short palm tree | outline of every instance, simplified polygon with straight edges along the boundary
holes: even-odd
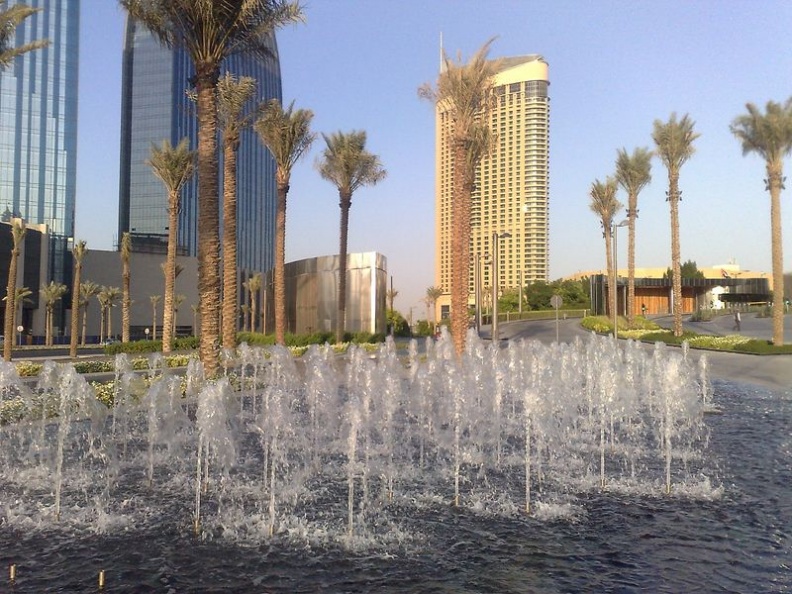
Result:
[[[771,244],[773,279],[773,344],[780,347],[784,342],[784,327],[783,323],[785,294],[784,290],[782,228],[780,195],[784,186],[783,159],[792,152],[792,99],[788,99],[783,105],[769,100],[764,113],[750,102],[746,106],[747,113],[739,116],[732,122],[730,129],[741,143],[744,156],[754,152],[764,159],[766,170],[765,189],[770,193]]]
[[[216,88],[223,60],[235,52],[243,51],[265,55],[269,54],[266,36],[282,25],[302,21],[302,6],[290,0],[215,0],[120,0],[121,5],[166,47],[180,46],[184,48],[194,65],[198,129],[198,289],[201,306],[201,326],[199,354],[208,377],[215,375],[219,366],[219,353],[216,346],[219,336],[219,310],[220,296],[219,261],[220,245],[218,216],[219,208],[217,142],[217,99]]]
[[[130,288],[130,260],[132,248],[131,235],[128,231],[122,234],[120,246],[120,251],[122,263],[122,342],[129,342],[130,338],[130,309],[131,305]]]
[[[257,322],[257,314],[258,310],[257,305],[257,296],[262,287],[262,277],[261,273],[257,273],[244,282],[244,286],[247,290],[249,294],[249,311],[250,319],[249,328],[250,332],[256,332],[258,327]]]
[[[107,292],[107,287],[102,286],[96,297],[99,303],[100,315],[100,324],[99,339],[100,343],[103,343],[107,335],[106,331],[107,323],[107,317],[109,302],[109,298]]]
[[[157,340],[157,310],[159,302],[163,299],[161,295],[152,295],[149,297],[152,305],[152,340]]]
[[[418,94],[434,102],[438,111],[447,115],[450,124],[444,134],[453,158],[452,182],[453,186],[453,203],[451,215],[451,331],[457,356],[464,352],[469,318],[468,309],[470,269],[471,206],[472,196],[475,186],[475,174],[481,159],[489,152],[492,142],[488,113],[492,105],[494,78],[500,66],[500,62],[487,58],[493,39],[485,43],[465,64],[460,57],[455,61],[443,54],[441,71],[435,88],[428,86],[421,87]]]
[[[669,188],[666,195],[670,206],[671,236],[673,322],[674,336],[682,336],[681,258],[679,232],[679,203],[681,199],[681,192],[679,188],[679,178],[681,166],[688,161],[695,151],[693,143],[700,135],[694,131],[694,121],[686,114],[678,120],[676,113],[672,113],[668,122],[655,120],[652,136],[656,146],[655,153],[667,168]]]
[[[309,149],[316,136],[310,132],[310,125],[313,118],[313,111],[300,109],[295,111],[293,101],[285,110],[276,98],[267,104],[255,125],[255,129],[264,145],[269,149],[276,163],[277,204],[276,211],[274,285],[275,327],[276,343],[283,345],[285,340],[286,324],[285,279],[285,244],[287,197],[289,191],[291,172],[295,164]]]
[[[165,273],[165,290],[162,341],[163,354],[171,351],[173,321],[173,297],[175,288],[178,217],[180,206],[180,196],[182,189],[194,174],[195,152],[189,149],[189,139],[183,138],[176,147],[172,146],[168,140],[163,140],[161,146],[152,145],[149,158],[147,162],[151,167],[153,172],[162,182],[168,194],[168,209],[169,219],[168,240]]]
[[[88,308],[90,304],[90,300],[99,294],[101,287],[96,283],[92,281],[85,281],[80,284],[80,307],[82,311],[82,320],[81,345],[85,347],[86,341]]]
[[[20,252],[21,244],[26,233],[26,227],[23,220],[19,218],[16,218],[11,221],[10,230],[12,237],[12,248],[9,267],[6,296],[5,299],[6,303],[4,325],[5,340],[3,346],[3,357],[6,362],[11,360],[16,314],[16,301],[14,297],[16,289],[18,264],[18,260]]]
[[[597,179],[592,183],[589,194],[590,198],[590,208],[597,216],[602,227],[606,251],[606,265],[608,276],[608,303],[611,308],[615,294],[617,278],[617,272],[614,265],[612,251],[612,237],[614,218],[623,205],[616,199],[617,183],[614,178],[608,177],[604,183]]]
[[[386,291],[386,298],[388,302],[388,307],[392,312],[394,309],[394,302],[399,293],[400,292],[396,289],[391,288]]]
[[[617,152],[616,170],[615,179],[628,196],[627,216],[628,224],[628,288],[626,309],[628,322],[631,326],[634,319],[635,271],[635,224],[638,214],[637,204],[638,200],[638,195],[651,181],[651,164],[652,152],[647,148],[636,148],[631,155],[623,148]]]
[[[363,130],[348,133],[338,132],[328,136],[323,134],[326,146],[318,163],[318,169],[321,176],[332,183],[337,188],[339,195],[339,204],[341,211],[339,262],[338,307],[336,331],[336,342],[342,342],[345,330],[346,312],[347,243],[349,219],[352,196],[356,190],[365,185],[374,185],[385,178],[387,174],[380,161],[379,157],[365,150],[366,134]]]
[[[79,289],[81,281],[82,262],[84,257],[87,252],[87,243],[83,240],[75,242],[72,251],[74,263],[74,268],[72,284],[72,295],[70,337],[70,357],[75,358],[77,354],[79,323],[79,313],[80,293]]]
[[[52,346],[53,342],[53,322],[55,305],[63,296],[67,291],[66,285],[55,281],[50,281],[49,285],[42,285],[40,291],[42,297],[45,305],[45,346]]]
[[[14,46],[14,38],[16,29],[25,19],[42,10],[38,8],[32,8],[20,2],[8,7],[4,0],[0,5],[0,71],[8,68],[16,57],[33,50],[44,48],[49,45],[49,40],[37,40],[18,46]]]
[[[432,313],[432,321],[436,323],[437,321],[435,312],[435,308],[437,300],[445,293],[442,287],[437,286],[433,286],[426,289],[426,296],[427,306]]]
[[[121,297],[121,289],[117,287],[107,286],[108,287],[103,287],[99,294],[100,301],[104,304],[105,317],[106,323],[106,337],[110,339],[113,335],[112,328],[112,309]]]
[[[238,323],[237,247],[237,194],[236,190],[237,156],[242,130],[253,122],[252,112],[246,107],[255,94],[256,80],[250,77],[236,77],[227,72],[217,83],[218,106],[218,126],[221,132],[223,145],[223,286],[222,313],[222,333],[221,343],[224,348],[234,348],[236,344],[236,334]]]

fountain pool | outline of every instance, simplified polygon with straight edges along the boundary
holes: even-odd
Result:
[[[98,572],[104,571],[106,592],[766,592],[792,592],[792,434],[792,396],[708,379],[706,366],[684,350],[642,347],[593,336],[582,342],[548,345],[520,340],[500,350],[471,337],[468,353],[458,361],[448,339],[412,345],[407,355],[388,343],[374,355],[357,349],[342,357],[317,347],[297,361],[286,351],[243,348],[225,378],[206,384],[194,363],[183,378],[169,375],[155,357],[146,387],[121,355],[117,360],[117,386],[112,410],[97,402],[91,388],[68,366],[48,365],[35,389],[27,389],[10,367],[0,368],[0,390],[4,415],[19,419],[0,426],[0,567],[15,567],[15,580],[0,574],[0,592],[96,592]]]

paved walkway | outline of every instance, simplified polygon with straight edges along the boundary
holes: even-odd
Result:
[[[792,355],[753,355],[691,349],[691,355],[697,358],[705,354],[708,360],[711,377],[760,386],[783,392],[792,396]],[[559,320],[557,330],[555,321],[525,321],[500,323],[501,340],[518,339],[535,339],[545,342],[556,341],[556,331],[561,342],[569,342],[576,336],[585,337],[589,332],[581,327],[579,319]],[[752,314],[745,314],[741,326],[742,334],[747,334],[753,337],[770,339],[772,335],[772,320],[768,318],[757,318]],[[703,334],[733,334],[730,324],[734,323],[729,316],[704,323],[686,323],[687,328]],[[792,340],[792,316],[786,316],[785,336]],[[661,318],[654,320],[665,327],[667,319]],[[697,327],[706,324],[709,332],[701,332]],[[482,329],[482,336],[489,336],[489,326]]]

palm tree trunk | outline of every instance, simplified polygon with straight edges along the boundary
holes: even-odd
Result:
[[[464,141],[455,141],[453,145],[454,168],[453,191],[454,201],[451,213],[451,278],[450,282],[451,304],[451,332],[456,354],[460,356],[464,352],[468,322],[468,305],[470,258],[470,229],[471,193],[468,181],[469,175],[466,164],[467,160]]]
[[[783,252],[780,196],[782,184],[782,171],[772,172],[768,171],[769,186],[771,198],[771,229],[773,284],[773,346],[782,346],[784,342],[784,297]]]
[[[164,308],[162,334],[162,353],[170,353],[172,349],[173,337],[173,316],[175,283],[178,218],[178,192],[171,192],[169,199],[169,226],[165,273]]]
[[[8,277],[6,300],[6,306],[4,325],[5,340],[3,346],[3,357],[5,361],[10,361],[12,354],[12,348],[14,341],[14,324],[16,304],[16,284],[19,250],[17,244],[12,248]]]
[[[626,310],[628,322],[631,328],[634,321],[635,299],[635,221],[637,212],[636,208],[637,204],[637,196],[629,196],[628,202],[628,286]]]
[[[122,284],[122,289],[123,293],[122,300],[122,342],[129,342],[130,338],[130,308],[131,304],[130,289],[130,268],[128,259],[125,259],[123,263]]]
[[[52,324],[51,320],[52,318],[52,312],[48,303],[45,309],[45,346],[51,346],[51,342]]]
[[[343,191],[339,191],[341,212],[340,233],[339,262],[339,274],[338,305],[336,339],[336,343],[342,343],[345,331],[346,313],[347,257],[348,223],[349,219],[349,212],[351,205],[351,193]]]
[[[81,343],[84,347],[86,343],[87,321],[87,314],[88,306],[87,302],[83,307],[82,320],[82,326]]]
[[[224,186],[223,209],[223,289],[222,312],[222,344],[224,348],[233,349],[236,345],[236,334],[238,322],[237,252],[237,208],[236,185],[236,171],[237,155],[233,139],[225,142],[224,153]]]
[[[198,206],[198,289],[201,308],[201,324],[199,354],[207,378],[215,377],[218,369],[218,350],[216,346],[219,336],[219,250],[220,246],[218,216],[219,209],[217,147],[217,112],[215,87],[218,77],[218,67],[211,69],[196,65],[198,71],[196,75],[198,134],[198,183],[199,187]]]
[[[281,345],[285,344],[286,321],[285,276],[285,241],[287,197],[289,185],[283,182],[278,183],[277,194],[275,249],[274,288],[275,312],[275,323],[276,343]]]
[[[252,333],[256,331],[258,326],[257,323],[258,312],[257,311],[257,300],[255,291],[251,291],[250,301],[250,329]]]
[[[669,191],[668,197],[670,206],[671,230],[672,284],[673,314],[673,324],[674,336],[682,336],[682,302],[681,279],[681,262],[679,230],[679,212],[678,207],[679,201],[678,180],[678,176],[670,176]]]
[[[613,318],[614,314],[613,308],[614,300],[613,302],[616,276],[613,262],[612,241],[612,226],[605,227],[604,236],[606,256],[606,271],[608,279],[607,302],[607,306],[606,310],[610,312],[610,317]]]

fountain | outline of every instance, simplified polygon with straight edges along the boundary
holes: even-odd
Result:
[[[706,363],[686,351],[592,336],[566,344],[514,341],[500,349],[470,334],[467,352],[458,360],[448,337],[411,343],[405,355],[389,340],[374,354],[355,347],[341,357],[329,347],[313,347],[298,360],[286,350],[240,347],[235,358],[224,356],[225,377],[205,383],[199,363],[191,362],[184,379],[172,374],[153,356],[145,385],[123,355],[117,359],[113,408],[95,400],[91,387],[68,365],[47,364],[36,387],[27,387],[9,363],[0,366],[0,566],[9,567],[7,582],[15,592],[94,591],[99,574],[110,592],[493,591],[499,592],[740,590],[786,592],[792,588],[792,502],[786,489],[792,477],[791,397],[709,380]],[[714,403],[722,414],[704,415]]]

